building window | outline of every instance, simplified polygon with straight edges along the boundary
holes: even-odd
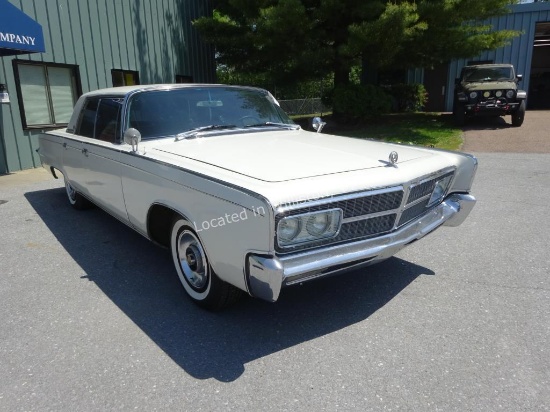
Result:
[[[128,86],[135,85],[139,85],[139,73],[136,71],[122,70],[116,69],[112,69],[112,81],[113,87]]]
[[[193,83],[193,77],[188,75],[176,75],[176,83]]]
[[[26,129],[36,127],[59,127],[67,124],[72,114],[74,105],[81,92],[78,70],[78,66],[36,62],[23,62],[15,59],[13,63],[23,127]]]

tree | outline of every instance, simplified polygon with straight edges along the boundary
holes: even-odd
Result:
[[[428,67],[456,58],[474,57],[483,51],[501,47],[519,32],[495,29],[483,21],[491,17],[507,13],[510,0],[285,0],[213,0],[214,16],[198,18],[194,23],[206,41],[215,44],[218,62],[233,70],[268,77],[276,84],[292,84],[333,74],[335,87],[346,85],[349,81],[351,69],[363,59],[367,59],[369,67],[380,69],[394,68]]]

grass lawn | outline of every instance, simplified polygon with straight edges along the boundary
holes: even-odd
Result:
[[[452,150],[459,150],[463,142],[461,130],[453,125],[452,115],[448,114],[418,112],[414,113],[392,114],[380,116],[369,122],[363,122],[357,125],[341,124],[334,123],[330,117],[323,118],[327,123],[322,133],[349,136],[349,137],[375,139],[384,141],[424,146],[432,146],[438,148]],[[302,119],[294,119],[304,127]]]

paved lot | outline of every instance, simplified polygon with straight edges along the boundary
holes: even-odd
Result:
[[[470,218],[459,228],[443,228],[385,262],[370,269],[285,290],[278,304],[269,304],[248,298],[226,312],[213,314],[198,309],[186,299],[166,253],[99,210],[77,212],[68,207],[62,185],[39,170],[0,178],[0,367],[0,411],[99,411],[107,410],[282,411],[380,411],[550,411],[550,264],[548,259],[550,186],[550,154],[479,153],[480,165],[474,191],[479,201]]]
[[[473,153],[488,152],[529,153],[550,153],[550,111],[527,111],[524,123],[521,127],[517,128],[511,126],[511,120],[510,116],[494,118],[476,118],[468,122],[465,128],[465,143],[463,147],[464,151]]]

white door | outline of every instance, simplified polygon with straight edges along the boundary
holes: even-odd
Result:
[[[65,166],[68,170],[69,176],[74,176],[75,188],[88,197],[95,203],[116,217],[124,221],[128,220],[122,189],[121,180],[120,149],[119,138],[120,112],[122,104],[121,98],[91,98],[85,105],[77,129],[79,144],[68,144],[65,151],[66,155],[66,161]]]

